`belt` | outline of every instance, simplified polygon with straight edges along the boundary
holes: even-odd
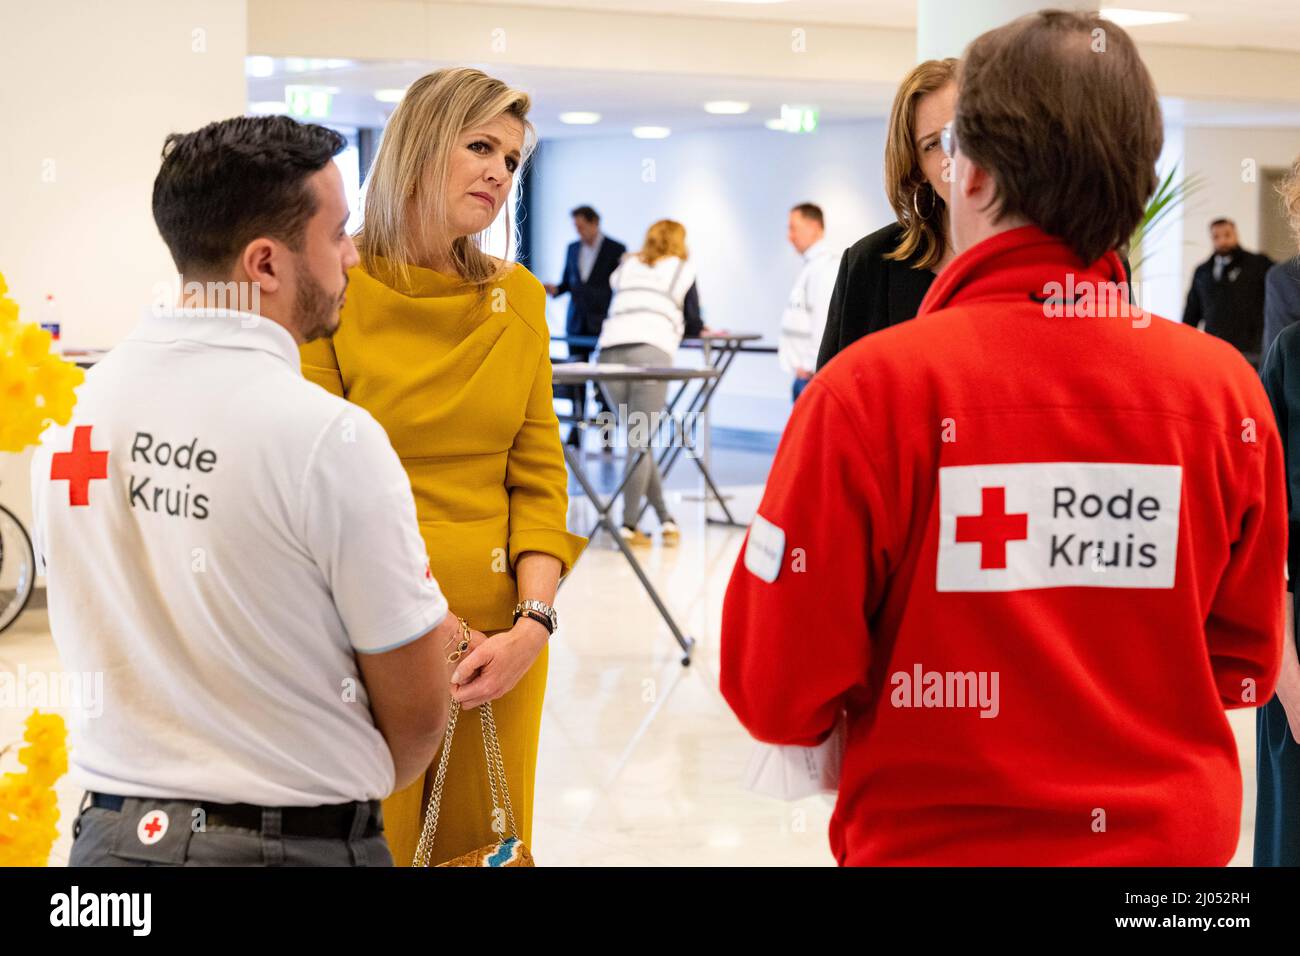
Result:
[[[265,808],[248,804],[225,804],[202,801],[183,801],[203,810],[205,815],[205,825],[241,828],[260,832],[263,828],[264,809],[278,809],[280,816],[280,832],[285,836],[347,839],[351,834],[358,807],[369,816],[363,836],[372,836],[381,832],[380,801],[373,801],[306,807]],[[90,793],[90,802],[93,807],[120,812],[127,797],[98,793]],[[147,801],[158,798],[139,798]]]

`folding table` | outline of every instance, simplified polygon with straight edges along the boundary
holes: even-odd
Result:
[[[704,437],[702,453],[689,456],[695,463],[707,485],[706,504],[711,499],[717,502],[726,516],[722,520],[706,514],[706,522],[744,528],[744,523],[735,520],[709,470],[711,442],[708,430],[708,415],[709,405],[722,379],[746,344],[762,339],[761,333],[709,330],[696,337],[683,340],[683,347],[699,347],[703,353],[704,370],[714,370],[718,375],[704,379],[684,412],[684,416],[698,415],[704,423]],[[659,454],[658,461],[661,475],[666,478],[679,456],[683,446],[673,442]],[[553,336],[552,340],[582,347],[595,347],[598,339],[587,336]],[[675,409],[687,391],[692,380],[683,378],[680,386],[667,405],[666,416],[671,419]],[[635,517],[638,523],[648,504],[644,502],[641,513]],[[555,385],[574,384],[557,378]],[[567,366],[561,363],[554,366],[556,373]]]
[[[661,419],[648,449],[638,449],[628,462],[622,480],[607,499],[602,498],[587,475],[585,457],[580,449],[564,443],[564,452],[572,473],[595,507],[598,516],[587,537],[603,527],[611,535],[683,651],[682,665],[689,665],[695,640],[683,633],[610,516],[610,512],[628,480],[644,455],[652,453],[654,440],[665,422],[674,422],[670,414]],[[553,366],[553,384],[563,386],[573,386],[616,381],[674,381],[682,383],[679,396],[689,381],[702,381],[706,387],[721,375],[716,368],[690,368],[629,366],[605,366],[589,363],[561,363]],[[574,427],[585,428],[590,424],[583,415]]]

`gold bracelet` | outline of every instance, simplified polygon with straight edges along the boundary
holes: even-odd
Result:
[[[456,646],[456,650],[450,653],[447,658],[449,663],[455,663],[462,655],[468,651],[470,642],[470,629],[466,621],[463,617],[458,617],[461,630],[461,634],[460,639]]]

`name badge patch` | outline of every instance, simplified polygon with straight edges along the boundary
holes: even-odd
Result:
[[[768,583],[772,583],[778,578],[785,551],[785,533],[782,529],[756,513],[751,524],[744,557],[744,566],[758,578]]]
[[[1181,497],[1182,466],[1137,464],[1053,462],[946,467],[939,470],[940,518],[936,589],[941,592],[1011,591],[1073,586],[1121,588],[1172,589],[1175,581]]]

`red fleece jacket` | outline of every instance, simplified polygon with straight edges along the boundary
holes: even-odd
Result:
[[[1280,444],[1269,403],[1253,370],[1227,343],[1157,316],[1119,315],[1126,301],[1121,263],[1113,253],[1087,267],[1063,243],[1032,226],[999,234],[959,256],[933,285],[916,320],[864,338],[827,365],[797,401],[726,594],[722,628],[722,692],[744,725],[763,742],[812,745],[827,737],[841,709],[848,715],[848,742],[830,836],[834,856],[843,864],[1224,864],[1237,845],[1242,793],[1236,746],[1223,709],[1262,704],[1272,696],[1280,664],[1287,504]]]

